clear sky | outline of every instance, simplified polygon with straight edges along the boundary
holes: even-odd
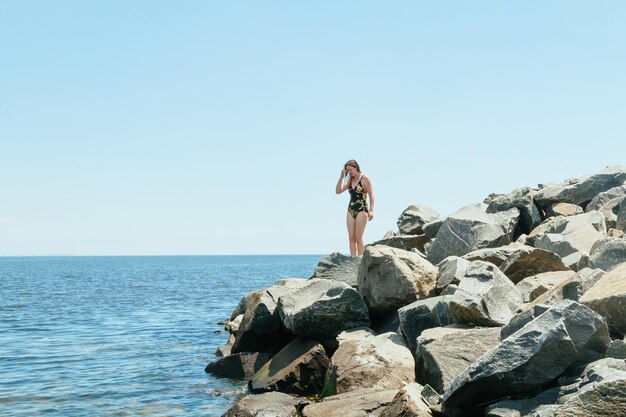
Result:
[[[375,219],[366,225],[365,243],[380,239],[387,230],[396,230],[397,218],[410,203],[428,205],[444,215],[493,193],[594,173],[609,165],[626,165],[626,2],[620,1],[466,1],[54,1],[0,0],[0,255],[279,254],[349,252],[346,226],[347,192],[336,196],[334,189],[344,162],[355,158],[374,183]]]

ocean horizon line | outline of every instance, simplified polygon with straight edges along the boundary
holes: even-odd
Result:
[[[328,255],[323,253],[318,254],[314,253],[271,253],[267,254],[93,254],[89,255],[83,254],[42,254],[24,255],[20,254],[10,255],[0,255],[0,258],[9,258],[18,257],[22,258],[33,257],[215,257],[238,256],[318,256],[323,256]]]

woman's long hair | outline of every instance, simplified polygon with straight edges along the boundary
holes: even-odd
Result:
[[[352,166],[357,169],[358,172],[361,172],[360,167],[356,160],[352,159],[351,159],[344,164],[344,169],[347,169],[347,166]],[[348,173],[346,173],[346,175],[345,179],[346,179],[350,178],[350,174]]]

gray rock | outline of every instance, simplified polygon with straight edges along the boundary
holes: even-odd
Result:
[[[601,213],[592,210],[591,212],[568,217],[554,217],[547,220],[529,234],[528,239],[533,246],[553,252],[560,256],[565,264],[572,269],[576,269],[578,261],[582,255],[588,255],[594,243],[598,240],[606,235],[606,229],[604,219]]]
[[[276,309],[278,297],[296,290],[307,283],[305,279],[300,280],[286,280],[277,283],[273,286],[265,289],[248,293],[240,302],[235,312],[239,312],[243,307],[245,311],[236,334],[236,338],[231,350],[232,353],[245,352],[261,352],[276,353],[294,337],[284,330],[281,323],[281,319]]]
[[[587,366],[583,374],[583,379],[577,391],[573,394],[559,398],[558,402],[562,404],[556,412],[554,417],[573,417],[604,416],[609,417],[626,415],[626,363],[622,360],[606,358],[595,362]]]
[[[514,400],[507,400],[499,401],[487,407],[485,417],[553,417],[555,412],[559,409],[559,405],[555,404],[561,389],[557,387],[544,391],[538,395],[531,398],[526,398]]]
[[[296,338],[275,355],[262,367],[256,373],[249,383],[249,387],[253,393],[272,391],[278,391],[306,396],[318,394],[324,382],[324,376],[331,363],[322,346],[314,341],[303,341]]]
[[[398,390],[406,384],[413,381],[415,377],[415,365],[413,357],[402,336],[391,332],[379,335],[375,335],[370,329],[363,328],[343,332],[338,336],[339,346],[331,358],[332,362],[337,368],[337,393],[352,391],[360,388],[373,387],[380,390],[393,389]]]
[[[465,328],[458,326],[451,326],[425,330],[417,339],[417,345],[415,359],[417,380],[431,386],[438,392],[443,393],[449,388],[453,380],[458,376],[472,363],[500,342],[500,328]]]
[[[546,217],[564,216],[566,217],[584,213],[584,210],[579,206],[574,204],[564,203],[553,203],[546,208]]]
[[[492,248],[479,249],[462,256],[462,258],[470,261],[479,260],[492,263],[498,267],[516,252],[527,247],[527,245],[516,242],[514,242],[503,246]]]
[[[619,198],[623,199],[626,195],[626,186],[619,186],[610,189],[604,192],[602,192],[596,195],[585,208],[585,212],[596,210],[600,211],[600,208],[610,201]]]
[[[626,180],[626,170],[622,167],[617,166],[607,168],[599,173],[594,175],[582,177],[574,180],[568,181],[560,185],[544,187],[537,192],[534,197],[540,207],[546,207],[553,203],[559,202],[575,204],[584,207],[595,197],[600,193],[622,185]]]
[[[607,348],[606,355],[607,358],[626,359],[626,343],[622,340],[612,340]]]
[[[367,245],[365,246],[378,245],[383,245],[409,251],[415,249],[421,252],[424,252],[424,245],[431,240],[424,234],[419,235],[404,235],[396,236],[385,239],[380,240]]]
[[[580,297],[594,285],[605,273],[604,271],[597,269],[584,268],[577,273],[572,279],[563,283],[562,288],[562,299],[568,299],[576,301],[579,301]]]
[[[235,335],[234,334],[230,334],[227,342],[223,345],[217,348],[216,352],[215,350],[215,355],[222,357],[224,357],[230,355],[232,351],[232,347],[234,343],[235,339]]]
[[[398,235],[396,233],[395,231],[388,231],[384,234],[383,239],[387,239]]]
[[[563,262],[559,256],[552,252],[542,249],[524,245],[516,251],[504,262],[498,267],[513,283],[517,283],[528,277],[535,276],[542,273],[556,271],[566,271],[570,270]]]
[[[322,258],[319,262],[311,278],[315,278],[332,279],[338,281],[344,282],[351,286],[356,287],[357,283],[357,276],[359,264],[361,260],[361,257],[344,255],[338,252],[334,252]]]
[[[438,296],[416,301],[399,309],[397,314],[400,322],[400,332],[404,337],[411,352],[415,352],[416,346],[416,338],[426,329],[453,324],[454,320],[448,305],[453,296]]]
[[[434,295],[437,270],[432,264],[415,253],[380,245],[366,247],[358,274],[358,285],[359,291],[365,300],[371,314],[375,316],[381,316],[395,311],[399,308],[414,301]]]
[[[550,305],[540,304],[532,304],[521,311],[512,318],[500,331],[500,339],[503,340],[519,330],[549,309]]]
[[[580,297],[580,302],[597,312],[605,318],[609,327],[614,330],[622,334],[626,334],[626,264],[622,264],[604,275],[586,292]]]
[[[612,238],[608,237],[597,241],[592,247],[588,262],[589,268],[598,268],[608,272],[626,261],[626,239],[620,238]]]
[[[522,300],[514,285],[497,267],[490,263],[479,261],[473,261],[471,266],[467,270],[449,304],[450,310],[456,322],[464,324],[473,324],[483,326],[501,326],[507,323],[521,305]]]
[[[426,206],[416,205],[411,205],[406,208],[398,218],[397,223],[398,228],[401,234],[405,235],[419,235],[424,234],[422,227],[424,224],[432,222],[440,218],[440,214],[435,210]]]
[[[296,405],[299,400],[287,394],[276,392],[270,392],[258,395],[249,395],[243,398],[226,412],[222,417],[296,417],[297,413]]]
[[[535,204],[533,198],[535,191],[528,187],[514,189],[511,193],[505,195],[501,195],[486,199],[484,203],[488,204],[487,213],[494,213],[506,211],[512,208],[516,208],[520,211],[520,215],[518,225],[519,235],[523,233],[528,233],[542,222],[541,212]]]
[[[525,303],[533,301],[541,295],[572,277],[575,273],[570,270],[565,271],[547,272],[531,276],[524,279],[516,284],[516,287],[522,298]]]
[[[204,371],[218,376],[236,379],[247,380],[251,379],[258,370],[270,359],[271,355],[267,353],[251,352],[243,352],[226,356],[208,364]]]
[[[604,215],[605,219],[605,224],[607,229],[612,229],[616,228],[620,205],[624,198],[625,197],[618,197],[611,200],[599,208],[598,211]]]
[[[422,225],[422,229],[425,235],[431,239],[435,238],[443,223],[445,219],[446,218],[442,218]]]
[[[506,211],[495,213],[486,213],[486,204],[473,204],[462,208],[448,217],[443,223],[435,239],[427,250],[427,258],[434,263],[438,263],[447,257],[452,255],[461,256],[474,250],[489,247],[496,247],[509,244],[512,240],[519,216],[519,211],[516,207]]]
[[[285,327],[295,335],[307,339],[311,339],[319,341],[334,337],[342,331],[348,329],[369,324],[369,318],[365,302],[358,292],[347,284],[337,281],[325,279],[310,279],[306,285],[293,292],[284,295],[279,298],[277,311]]]
[[[446,258],[437,265],[438,271],[436,283],[436,289],[437,293],[440,293],[451,284],[458,285],[462,277],[465,276],[467,269],[471,264],[471,262],[465,259],[455,256],[451,256]]]
[[[626,198],[621,201],[621,202],[618,209],[618,213],[617,215],[615,228],[618,230],[625,231],[626,233]]]
[[[350,417],[379,417],[387,405],[391,403],[398,391],[397,389],[391,390],[380,390],[376,388],[366,388],[327,397],[320,402],[308,404],[302,411],[302,417],[329,417],[333,416]]]
[[[499,345],[489,351],[467,368],[459,377],[454,380],[449,390],[444,394],[443,413],[453,415],[464,412],[470,415],[478,415],[483,413],[484,404],[506,396],[518,394],[540,388],[560,375],[568,368],[602,357],[610,340],[605,322],[599,315],[588,308],[573,301],[568,300],[557,303],[548,310],[502,341]]]
[[[412,383],[405,385],[396,395],[389,405],[385,408],[380,417],[432,417],[432,412],[427,404],[422,397],[422,391],[425,389],[421,385],[413,381]]]

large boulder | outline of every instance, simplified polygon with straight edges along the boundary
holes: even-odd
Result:
[[[445,220],[445,218],[441,218],[434,221],[422,225],[422,229],[425,235],[430,239],[434,239],[436,236],[441,226]]]
[[[500,342],[500,328],[476,328],[456,326],[427,329],[417,338],[415,354],[416,362],[416,377],[419,382],[430,385],[439,393],[445,392],[450,386],[453,380],[458,376],[472,363]]]
[[[297,407],[298,399],[286,394],[278,392],[270,392],[258,395],[249,395],[240,400],[221,417],[297,417]]]
[[[446,296],[438,296],[416,301],[399,309],[397,314],[400,322],[400,332],[405,338],[408,346],[411,352],[415,352],[416,346],[416,338],[426,329],[453,324],[454,320],[449,308],[449,303],[452,298],[451,294]]]
[[[580,302],[584,304],[600,314],[605,318],[610,328],[621,334],[626,334],[626,264],[622,264],[604,275],[580,298]]]
[[[616,220],[616,224],[615,229],[619,230],[624,231],[626,232],[626,198],[624,198],[621,202],[618,209],[618,212]]]
[[[444,401],[442,411],[446,414],[455,415],[464,413],[468,415],[481,415],[485,404],[509,395],[521,394],[543,387],[560,375],[567,369],[596,360],[602,357],[610,340],[607,327],[602,317],[590,309],[574,301],[566,300],[556,304],[504,340],[473,363],[454,381],[444,395]]]
[[[435,210],[426,206],[416,205],[411,205],[402,212],[397,221],[397,225],[399,230],[402,235],[419,235],[424,234],[422,227],[424,224],[432,222],[440,218],[440,214]]]
[[[600,208],[607,204],[608,202],[617,198],[621,201],[626,195],[626,186],[618,186],[596,195],[585,208],[585,212],[596,210],[600,211]]]
[[[591,212],[568,217],[554,217],[547,220],[539,226],[528,235],[527,242],[535,247],[547,250],[555,253],[560,256],[565,264],[572,269],[576,270],[578,262],[583,256],[588,256],[592,246],[598,240],[606,235],[606,229],[603,215],[595,210]]]
[[[474,250],[489,247],[496,247],[508,244],[512,241],[520,213],[517,208],[495,213],[486,213],[487,205],[480,203],[466,206],[449,216],[443,223],[434,241],[427,249],[428,259],[433,263],[438,263],[450,255],[462,256]]]
[[[603,215],[605,219],[605,223],[607,230],[614,229],[617,227],[617,221],[619,213],[619,210],[621,203],[624,199],[624,197],[617,197],[611,200],[610,200],[599,208],[598,211]]]
[[[390,404],[385,408],[380,417],[432,417],[433,414],[425,400],[423,399],[422,394],[424,387],[417,383],[413,382],[404,386],[396,395]]]
[[[205,368],[205,372],[214,374],[214,375],[236,379],[243,379],[247,380],[251,379],[258,370],[267,363],[271,356],[270,354],[257,352],[243,352],[226,356],[208,364]]]
[[[471,264],[471,262],[465,259],[455,256],[451,256],[446,258],[437,265],[438,271],[436,283],[436,289],[437,293],[441,293],[443,291],[450,285],[458,285],[460,281],[465,274],[467,269]]]
[[[256,373],[249,383],[249,387],[253,393],[276,391],[301,395],[313,395],[318,394],[324,382],[325,373],[330,366],[330,360],[327,356],[322,345],[311,340],[305,341],[296,338],[275,355],[262,367]]]
[[[232,317],[243,310],[243,317],[236,333],[236,338],[231,350],[232,353],[245,352],[261,352],[276,353],[294,337],[283,328],[280,317],[276,308],[279,297],[294,291],[305,285],[307,281],[303,279],[281,280],[271,287],[262,290],[250,292],[241,300]]]
[[[359,264],[361,260],[361,257],[345,255],[339,252],[334,252],[322,258],[319,262],[311,278],[315,278],[332,279],[338,281],[344,282],[356,288],[357,282],[357,276]]]
[[[392,389],[398,390],[407,383],[414,381],[415,375],[415,366],[413,357],[402,336],[392,332],[377,335],[366,327],[343,332],[338,336],[339,346],[331,358],[333,364],[337,369],[337,392],[341,393],[367,387],[374,387],[381,390]]]
[[[346,283],[327,279],[311,279],[303,287],[279,297],[277,311],[285,327],[295,335],[303,338],[324,341],[335,336],[344,330],[360,326],[369,326],[369,320],[367,308],[361,295],[353,288]]]
[[[390,404],[398,392],[398,389],[388,390],[381,390],[377,388],[365,388],[357,390],[327,397],[320,402],[312,403],[304,407],[301,413],[301,417],[329,417],[333,416],[348,417],[379,417],[389,403]],[[271,417],[268,413],[267,417]]]
[[[608,237],[598,241],[592,246],[588,264],[589,268],[598,268],[608,272],[621,264],[626,262],[626,239],[620,238],[612,238]]]
[[[493,264],[481,261],[473,261],[466,271],[465,275],[461,280],[449,304],[449,308],[456,322],[464,324],[473,324],[483,326],[500,326],[507,323],[521,305],[522,300],[513,283]]]
[[[574,276],[575,272],[568,270],[566,271],[560,271],[546,272],[527,277],[516,284],[516,288],[522,297],[523,302],[527,303],[533,301],[543,294]]]
[[[566,217],[581,214],[585,211],[579,206],[574,204],[564,203],[553,203],[546,208],[546,217],[564,216]]]
[[[416,253],[381,245],[367,246],[358,271],[358,288],[372,314],[378,316],[393,312],[399,308],[416,300],[426,298],[434,294],[437,272],[437,268]]]
[[[523,279],[528,277],[546,272],[559,271],[565,271],[569,270],[558,255],[550,251],[521,244],[517,251],[511,254],[511,256],[498,267],[512,282],[517,283]]]
[[[488,214],[506,211],[512,208],[516,208],[520,211],[520,215],[518,225],[518,233],[516,233],[516,237],[523,233],[528,233],[542,222],[542,218],[541,213],[533,199],[535,191],[528,187],[522,187],[514,190],[508,194],[490,197],[483,202],[489,205],[486,210]]]
[[[619,166],[607,168],[599,173],[594,175],[581,177],[577,179],[568,181],[560,185],[548,186],[541,189],[534,196],[535,201],[543,208],[553,203],[559,202],[575,204],[584,207],[595,197],[600,193],[622,185],[626,180],[626,169]]]
[[[528,247],[527,245],[513,241],[512,243],[502,246],[491,248],[478,249],[463,255],[462,258],[471,261],[479,260],[492,263],[498,267],[515,253]]]
[[[424,252],[424,248],[426,244],[430,241],[430,238],[424,234],[419,235],[406,235],[394,236],[382,239],[365,246],[376,245],[383,245],[405,250],[410,251],[416,249],[421,252]]]

